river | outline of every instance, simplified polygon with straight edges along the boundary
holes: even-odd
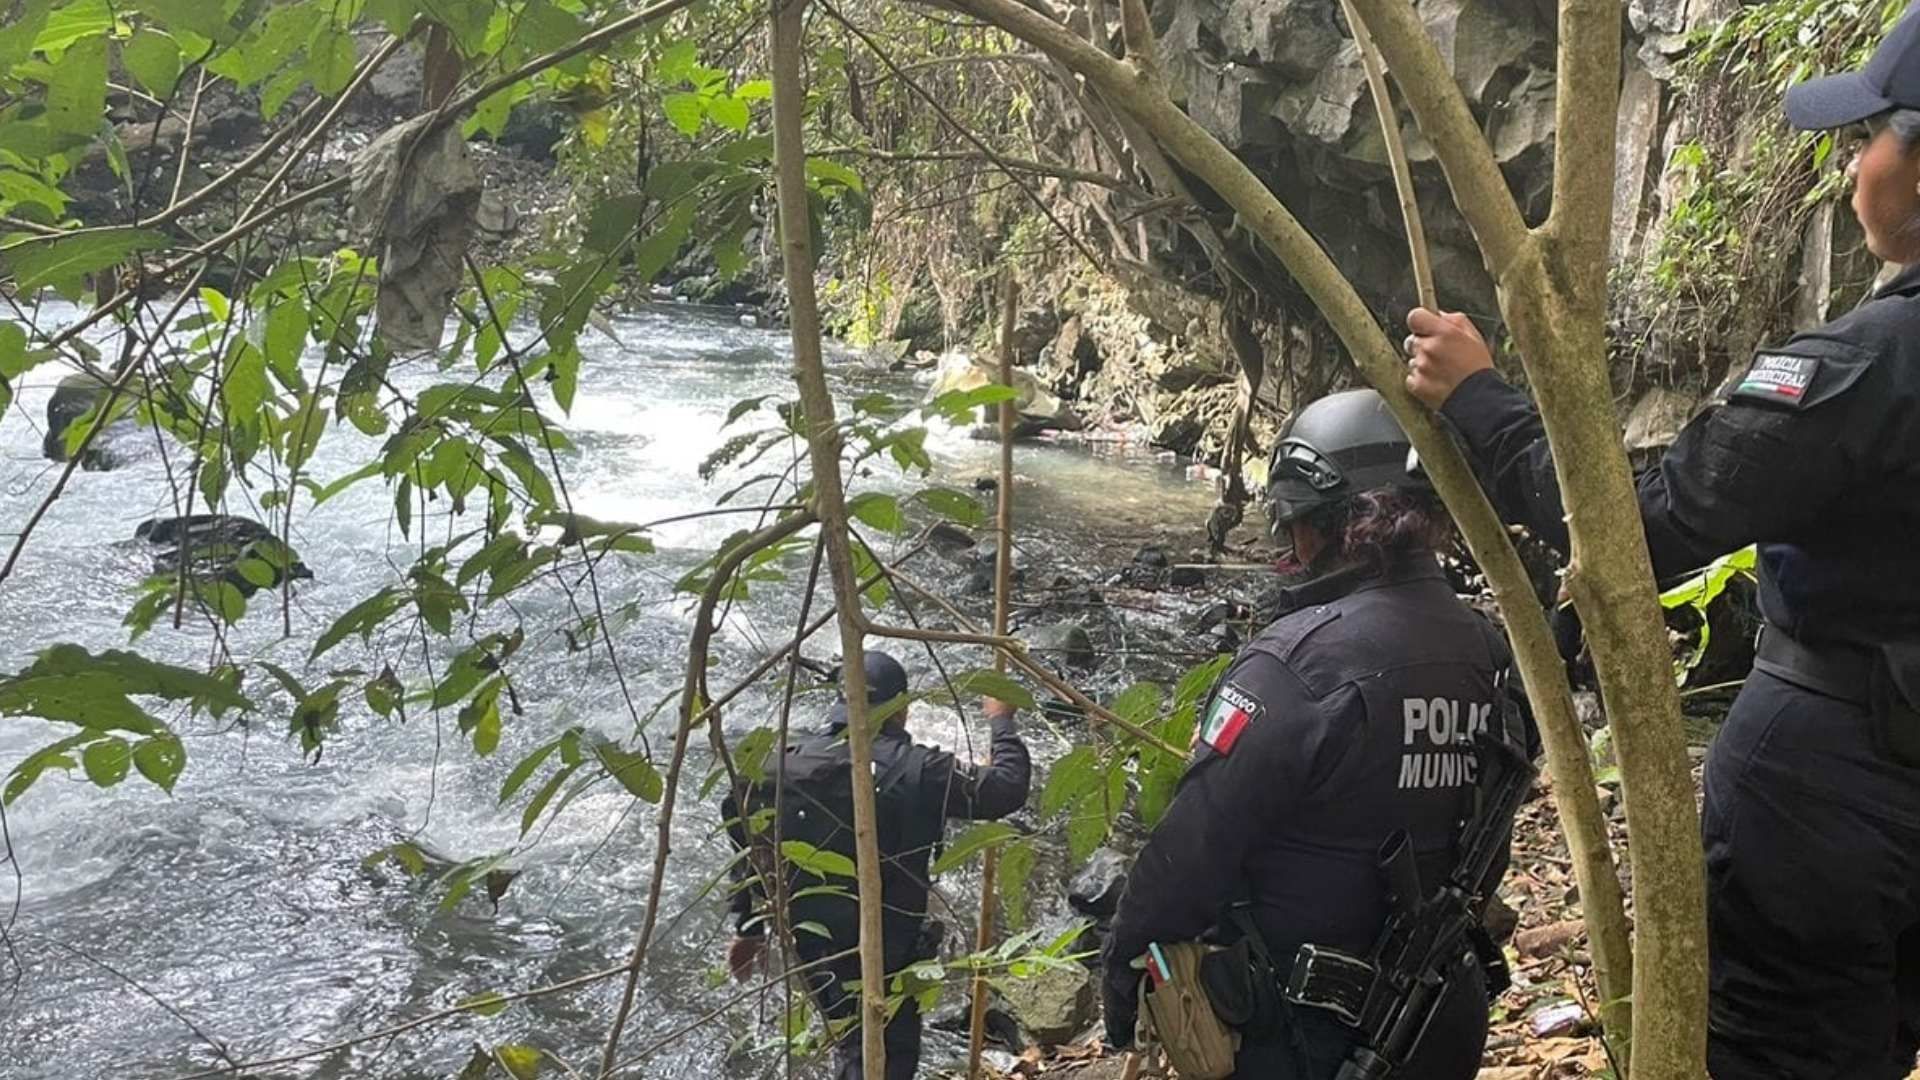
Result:
[[[525,714],[508,718],[497,753],[478,758],[446,714],[383,722],[355,700],[316,763],[284,737],[288,701],[254,668],[246,685],[264,707],[245,724],[174,717],[188,743],[189,763],[171,798],[136,777],[103,792],[79,774],[49,773],[7,813],[20,897],[11,937],[22,971],[0,956],[0,1077],[173,1077],[224,1064],[210,1040],[241,1061],[316,1049],[484,992],[530,989],[622,962],[640,922],[653,850],[653,810],[601,784],[512,855],[521,875],[496,908],[474,896],[444,914],[427,886],[361,863],[368,854],[407,837],[456,860],[516,848],[524,798],[496,805],[502,778],[527,751],[571,724],[630,739],[632,716],[604,653],[569,652],[557,636],[534,634],[512,665]],[[701,482],[696,465],[729,434],[720,427],[733,401],[760,394],[791,394],[784,334],[739,326],[731,315],[661,307],[624,316],[592,339],[575,406],[562,421],[581,449],[561,462],[575,508],[596,518],[640,522],[706,507],[738,477]],[[142,519],[176,514],[161,459],[150,453],[117,471],[78,473],[0,592],[0,669],[15,670],[53,642],[125,648],[124,617],[149,560],[131,538]],[[1033,578],[1121,563],[1145,539],[1190,546],[1212,498],[1208,487],[1142,449],[1026,445],[1017,452],[1017,544]],[[405,539],[391,520],[391,493],[374,480],[296,516],[294,545],[316,576],[296,590],[292,640],[281,640],[278,609],[253,613],[227,635],[235,657],[306,670],[304,647],[343,610],[404,571],[425,535],[444,538],[449,523],[431,514]],[[720,898],[706,891],[728,855],[714,812],[696,792],[708,761],[700,755],[683,792],[658,939],[624,1043],[627,1057],[724,1004],[734,991],[709,981],[727,940]],[[465,1017],[254,1076],[448,1077],[459,1071],[476,1044],[531,1043],[584,1070],[595,1063],[618,984],[516,1004],[493,1018]],[[672,583],[743,520],[717,517],[655,529],[658,553],[608,568],[600,580],[605,608],[629,613],[614,634],[628,691],[642,712],[680,682],[690,610]],[[774,1059],[729,1048],[771,1038],[778,1001],[749,1001],[622,1074],[764,1076]],[[36,370],[0,424],[0,520],[9,542],[55,477],[39,453],[43,408],[59,370]],[[756,585],[716,639],[718,688],[791,633],[805,561],[793,559],[787,584]],[[929,439],[937,480],[962,487],[996,469],[997,448],[942,427]],[[394,663],[406,678],[420,679],[418,649],[403,657],[398,633],[337,648],[316,669]],[[180,631],[160,623],[138,648],[178,664],[204,665],[214,635],[190,618]],[[842,396],[882,390],[916,402],[923,389],[910,376],[881,374],[840,353],[834,379]],[[310,470],[323,482],[352,470],[376,442],[344,427],[329,431]],[[66,732],[34,719],[0,719],[0,771]],[[919,739],[962,748],[974,740],[954,718],[926,708],[914,722]],[[520,608],[530,630],[555,625],[565,609],[557,591],[534,589]],[[752,690],[726,713],[736,736],[769,720],[769,691]],[[1030,724],[1042,760],[1064,751],[1056,730]],[[890,464],[856,483],[880,491],[905,485]],[[899,649],[916,681],[933,678],[925,654]],[[15,875],[0,865],[0,919],[12,900]],[[1093,682],[1111,689],[1125,674],[1109,657]],[[438,380],[422,370],[395,376],[409,390]],[[817,720],[828,697],[803,698],[802,717]],[[817,636],[809,655],[830,658],[832,633]],[[952,1040],[932,1043],[928,1060],[952,1059]],[[956,668],[983,662],[961,649],[947,656]],[[232,512],[247,513],[248,492],[235,486]]]

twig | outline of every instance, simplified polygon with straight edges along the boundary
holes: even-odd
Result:
[[[200,1080],[244,1071],[253,1072],[270,1067],[319,1058],[364,1044],[386,1040],[436,1022],[485,1009],[492,1009],[515,1002],[553,995],[616,977],[628,970],[625,965],[600,970],[547,986],[505,995],[487,995],[364,1035],[342,1040],[313,1050],[188,1074],[175,1080]]]
[[[1005,174],[1010,180],[1076,250],[1098,274],[1106,269],[1081,238],[1067,227],[1052,210],[1051,206],[1020,177],[1019,173],[967,126],[957,119],[936,96],[927,91],[919,82],[903,74],[900,66],[872,37],[841,14],[829,0],[819,0],[823,10],[852,33],[917,96],[926,103],[970,144]]]
[[[1362,65],[1375,106],[1405,225],[1416,287],[1420,306],[1436,310],[1438,305],[1430,254],[1404,143],[1386,74],[1384,62],[1363,18],[1351,0],[1341,0],[1341,5],[1359,50]]]
[[[647,955],[657,921],[671,843],[671,826],[693,720],[688,714],[677,727],[656,828],[656,850],[642,925],[625,968],[627,976],[602,1054],[600,1075],[605,1076],[613,1070],[621,1036],[636,997],[640,971]],[[816,521],[811,511],[787,517],[737,543],[722,556],[703,591],[689,647],[689,661],[681,703],[682,713],[693,714],[696,702],[698,681],[705,664],[706,648],[712,632],[710,619],[723,591],[746,558],[793,535]]]
[[[1010,609],[1013,529],[1013,443],[1015,423],[1015,406],[1013,400],[1002,400],[998,410],[1000,444],[996,523],[998,537],[994,586],[993,632],[996,637],[1007,637]],[[1007,270],[1003,282],[1000,346],[1000,380],[1009,389],[1014,385],[1014,352],[1013,341],[1020,290],[1016,278]],[[979,1080],[984,1044],[989,985],[983,975],[976,973],[971,988],[968,1071],[969,1080]],[[997,873],[997,850],[990,847],[983,857],[980,912],[976,932],[976,952],[986,952],[993,944],[994,893]],[[1006,665],[1005,653],[996,652],[994,662],[995,672],[1004,673]]]
[[[1033,160],[1004,156],[994,159],[976,151],[929,151],[916,153],[894,152],[866,147],[842,146],[822,149],[814,152],[815,157],[858,156],[891,163],[958,162],[989,161],[1005,169],[1025,172],[1119,190],[1132,190],[1137,186],[1124,178],[1098,172],[1056,166]]]

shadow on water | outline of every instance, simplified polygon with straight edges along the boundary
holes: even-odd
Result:
[[[642,714],[678,684],[690,613],[671,585],[743,521],[724,517],[661,527],[656,555],[609,567],[599,580],[607,608],[632,607],[615,633],[626,691],[601,652],[571,652],[557,635],[534,633],[564,618],[565,598],[537,589],[517,606],[533,636],[514,664],[524,715],[509,717],[497,753],[478,759],[448,715],[415,710],[405,724],[380,721],[356,701],[316,763],[283,738],[286,699],[249,677],[265,708],[246,723],[185,722],[190,764],[171,798],[136,780],[99,792],[78,775],[50,774],[11,809],[9,823],[23,878],[17,944],[25,969],[17,993],[0,1001],[0,1074],[11,1078],[175,1075],[223,1063],[213,1050],[130,980],[190,1019],[242,1060],[318,1048],[483,992],[532,988],[621,962],[639,920],[653,851],[652,813],[604,785],[588,791],[512,859],[523,874],[496,909],[477,897],[443,913],[427,888],[362,858],[409,835],[455,860],[515,847],[525,794],[497,806],[502,780],[524,754],[570,724],[629,737],[628,694]],[[703,482],[698,464],[751,416],[722,432],[729,406],[746,396],[791,394],[785,337],[686,310],[652,309],[622,318],[594,342],[566,428],[582,449],[562,462],[577,509],[600,519],[642,521],[701,508],[748,475],[735,469]],[[165,462],[154,452],[114,472],[80,474],[36,535],[0,605],[0,665],[12,670],[55,641],[125,648],[124,615],[145,556],[126,542],[142,519],[175,513]],[[1146,453],[1035,445],[1018,453],[1018,547],[1035,576],[1114,564],[1147,538],[1192,538],[1212,494]],[[257,612],[228,635],[235,656],[306,670],[303,647],[348,607],[402,572],[423,545],[444,541],[452,526],[436,506],[404,538],[392,519],[391,492],[374,481],[295,515],[294,545],[317,576],[295,593],[292,639],[279,641],[279,612]],[[657,943],[625,1045],[630,1054],[713,1009],[733,992],[709,983],[726,935],[716,881],[728,857],[714,810],[695,795],[709,762],[692,762]],[[493,1019],[465,1018],[259,1076],[450,1076],[479,1043],[530,1042],[581,1068],[595,1061],[616,986],[612,984],[515,1006]],[[0,521],[23,522],[53,480],[39,456],[41,414],[58,372],[41,368],[0,423]],[[766,1038],[779,1001],[748,1002],[633,1073],[757,1075],[764,1060],[728,1056],[734,1040]],[[757,586],[718,636],[716,686],[729,685],[796,621],[797,586]],[[963,488],[996,469],[997,449],[944,428],[929,439],[937,481]],[[421,671],[419,644],[397,631],[364,646],[353,638],[314,667]],[[343,427],[327,434],[311,468],[321,482],[350,472],[378,443]],[[180,632],[160,624],[139,648],[182,665],[204,664],[212,636],[191,621]],[[841,355],[834,376],[842,392],[886,391],[915,404],[925,389],[911,377],[874,372]],[[62,733],[41,722],[13,718],[0,725],[0,770]],[[922,740],[966,748],[975,731],[928,708],[916,728]],[[728,711],[727,728],[742,733],[770,719],[775,700],[758,688]],[[881,491],[909,486],[889,463],[858,483]],[[424,369],[395,372],[408,391],[447,377]],[[925,653],[899,649],[917,681],[933,678]],[[1066,746],[1035,726],[1038,755],[1051,760]],[[827,697],[803,697],[802,716],[817,721]],[[944,656],[954,670],[983,662],[959,649]],[[238,484],[234,512],[262,516]],[[1123,672],[1110,662],[1095,682],[1117,686]],[[930,560],[921,571],[936,580],[954,572]],[[821,636],[811,655],[830,657],[831,635]],[[657,720],[649,733],[658,750],[667,725]],[[478,630],[510,617],[490,610]]]

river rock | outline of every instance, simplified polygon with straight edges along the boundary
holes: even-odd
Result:
[[[1084,625],[1076,622],[1063,622],[1027,630],[1022,632],[1029,651],[1040,654],[1047,659],[1065,663],[1069,667],[1080,669],[1092,668],[1097,660],[1090,634]]]
[[[1181,565],[1170,568],[1168,580],[1170,586],[1177,588],[1191,588],[1205,585],[1205,572],[1200,567],[1191,565]]]
[[[926,540],[935,553],[951,560],[959,561],[963,559],[968,562],[974,561],[967,555],[975,546],[975,538],[960,526],[945,521],[934,524],[927,533]]]
[[[92,373],[76,373],[62,377],[46,405],[46,422],[42,445],[43,455],[50,461],[63,462],[67,460],[66,437],[70,427],[107,399],[111,385],[106,378]],[[137,439],[137,424],[128,416],[115,421],[96,435],[80,466],[88,471],[104,471],[119,467],[140,456],[144,440]],[[142,390],[131,381],[120,397],[120,403],[130,404]]]
[[[1084,425],[1082,419],[1045,388],[1031,372],[1016,367],[1012,384],[1017,394],[1014,403],[1019,414],[1014,437],[1023,438],[1053,430],[1080,430]],[[925,400],[930,402],[947,393],[977,389],[998,381],[997,373],[976,362],[965,352],[951,352],[942,357]],[[977,410],[979,422],[973,433],[997,438],[997,416],[994,410],[984,407]]]
[[[1034,1041],[1043,1045],[1058,1045],[1072,1040],[1088,1028],[1097,1017],[1097,996],[1092,975],[1083,967],[1075,965],[1043,968],[1031,976],[1006,980],[1000,990],[1010,1012]]]
[[[1074,911],[1097,920],[1109,919],[1116,913],[1125,885],[1129,865],[1125,857],[1113,849],[1103,848],[1095,852],[1069,885],[1068,902]]]
[[[1137,550],[1133,559],[1134,565],[1156,569],[1167,569],[1171,564],[1171,554],[1165,546],[1156,544],[1146,544]]]
[[[1671,388],[1655,386],[1646,391],[1630,410],[1625,427],[1624,439],[1627,450],[1637,453],[1664,449],[1672,444],[1693,413],[1695,402],[1691,395]]]
[[[160,576],[178,575],[184,558],[189,576],[200,581],[224,580],[232,584],[244,595],[251,595],[262,587],[277,587],[288,575],[294,580],[312,579],[312,571],[297,559],[282,572],[278,538],[265,526],[248,518],[217,514],[198,514],[187,517],[154,518],[143,522],[135,529],[135,540],[154,547],[153,575]],[[241,573],[240,562],[255,557],[266,564],[271,575],[271,583],[265,586]]]

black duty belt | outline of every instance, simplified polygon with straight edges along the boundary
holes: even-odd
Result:
[[[1754,667],[1801,687],[1854,705],[1866,705],[1869,700],[1869,687],[1874,667],[1874,653],[1863,647],[1839,643],[1822,643],[1818,648],[1804,644],[1768,623],[1760,635]]]

